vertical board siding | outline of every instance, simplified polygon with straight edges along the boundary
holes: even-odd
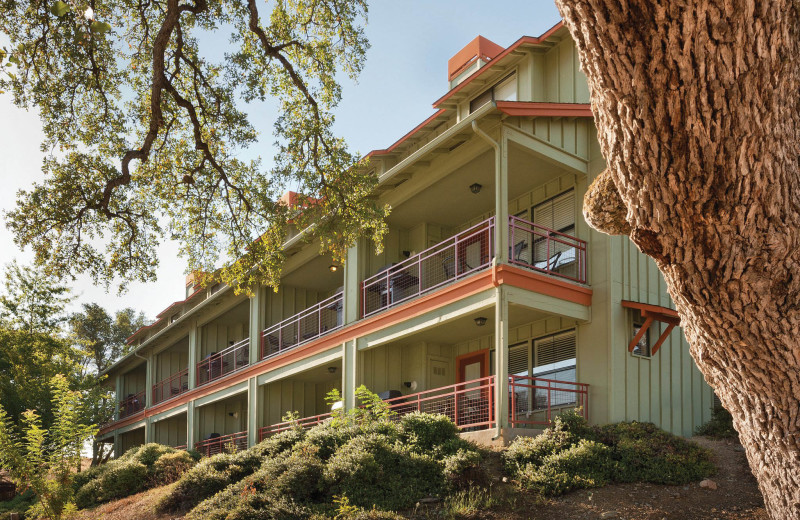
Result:
[[[218,433],[222,435],[246,431],[248,422],[247,423],[248,406],[246,394],[229,398],[203,406],[197,409],[199,416],[199,430],[200,436],[197,440],[206,440],[211,433]],[[237,414],[236,418],[230,414]]]
[[[154,429],[153,441],[168,446],[177,446],[187,444],[187,415],[184,413],[172,417],[155,422],[150,426]]]
[[[327,393],[334,388],[341,390],[341,379],[322,382],[312,382],[289,378],[264,385],[261,390],[262,396],[263,424],[259,426],[265,426],[280,423],[287,412],[297,412],[301,418],[322,414],[330,410],[325,400]]]

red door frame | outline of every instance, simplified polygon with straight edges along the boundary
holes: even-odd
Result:
[[[490,350],[487,349],[479,351],[465,354],[456,357],[456,363],[457,383],[461,383],[465,382],[465,372],[466,366],[478,362],[480,363],[481,371],[480,378],[488,377],[489,367],[489,360]]]

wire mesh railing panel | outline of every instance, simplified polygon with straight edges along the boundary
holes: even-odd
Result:
[[[214,352],[210,354],[203,360],[197,364],[197,386],[203,385],[249,366],[249,351],[250,341],[248,337],[234,344],[219,352]]]
[[[261,359],[265,359],[279,354],[302,344],[316,339],[328,333],[338,329],[343,325],[343,293],[339,292],[333,296],[287,319],[264,330],[261,336]]]
[[[295,421],[286,421],[263,427],[259,431],[259,442],[268,437],[284,431],[290,430],[296,427],[309,428],[322,423],[331,417],[331,412],[299,419]]]
[[[581,283],[587,283],[586,268],[586,242],[570,235],[546,228],[512,215],[509,219],[509,262],[548,274],[572,280]]]
[[[188,367],[153,385],[153,405],[170,399],[188,391]]]
[[[135,394],[130,394],[119,403],[119,417],[122,418],[132,415],[144,409],[146,405],[145,395],[145,391],[143,390]]]
[[[490,218],[413,256],[402,262],[386,266],[376,274],[366,279],[362,285],[362,315],[366,317],[462,278],[490,265],[494,254],[493,236],[494,219]]]
[[[214,434],[208,439],[195,443],[194,449],[206,457],[215,455],[219,453],[230,453],[240,451],[247,449],[247,431],[240,432],[219,436]]]
[[[554,416],[567,410],[578,409],[581,415],[588,420],[588,384],[523,376],[514,375],[509,377],[509,406],[510,424],[514,427],[528,427],[549,425]]]

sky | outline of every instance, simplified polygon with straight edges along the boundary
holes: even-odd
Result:
[[[371,44],[364,69],[356,84],[345,78],[343,85],[343,98],[336,112],[336,131],[348,141],[352,150],[365,154],[374,149],[386,148],[433,113],[432,103],[447,91],[447,60],[479,34],[506,48],[523,35],[538,36],[558,22],[560,17],[552,0],[507,1],[447,0],[380,0],[371,3],[366,32]],[[43,156],[38,147],[43,137],[36,109],[27,111],[14,106],[9,94],[0,94],[0,109],[0,208],[6,212],[15,206],[16,192],[42,180],[41,167]],[[112,311],[128,307],[143,311],[150,319],[173,302],[183,298],[186,265],[177,255],[177,244],[166,242],[161,245],[159,252],[160,264],[157,283],[132,283],[124,294],[118,295],[112,285],[111,292],[94,285],[89,278],[81,276],[74,282],[68,282],[76,296],[75,307],[83,303],[95,302]],[[2,217],[4,224],[0,228],[0,267],[16,259],[22,263],[32,262],[32,252],[19,250]],[[267,135],[259,153],[268,161],[273,139]],[[8,40],[0,34],[0,46]],[[261,127],[271,128],[271,120]]]

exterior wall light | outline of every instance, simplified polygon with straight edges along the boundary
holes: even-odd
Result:
[[[329,267],[330,272],[334,273],[338,271],[339,267],[337,265],[333,264],[332,263]]]
[[[484,326],[487,322],[487,318],[485,317],[478,317],[474,319],[476,325],[480,327]]]
[[[478,183],[474,183],[469,186],[470,191],[474,194],[478,194],[481,190],[482,189],[482,185]]]
[[[335,374],[337,370],[337,367],[335,366],[331,366],[327,368],[327,369],[330,374]]]

